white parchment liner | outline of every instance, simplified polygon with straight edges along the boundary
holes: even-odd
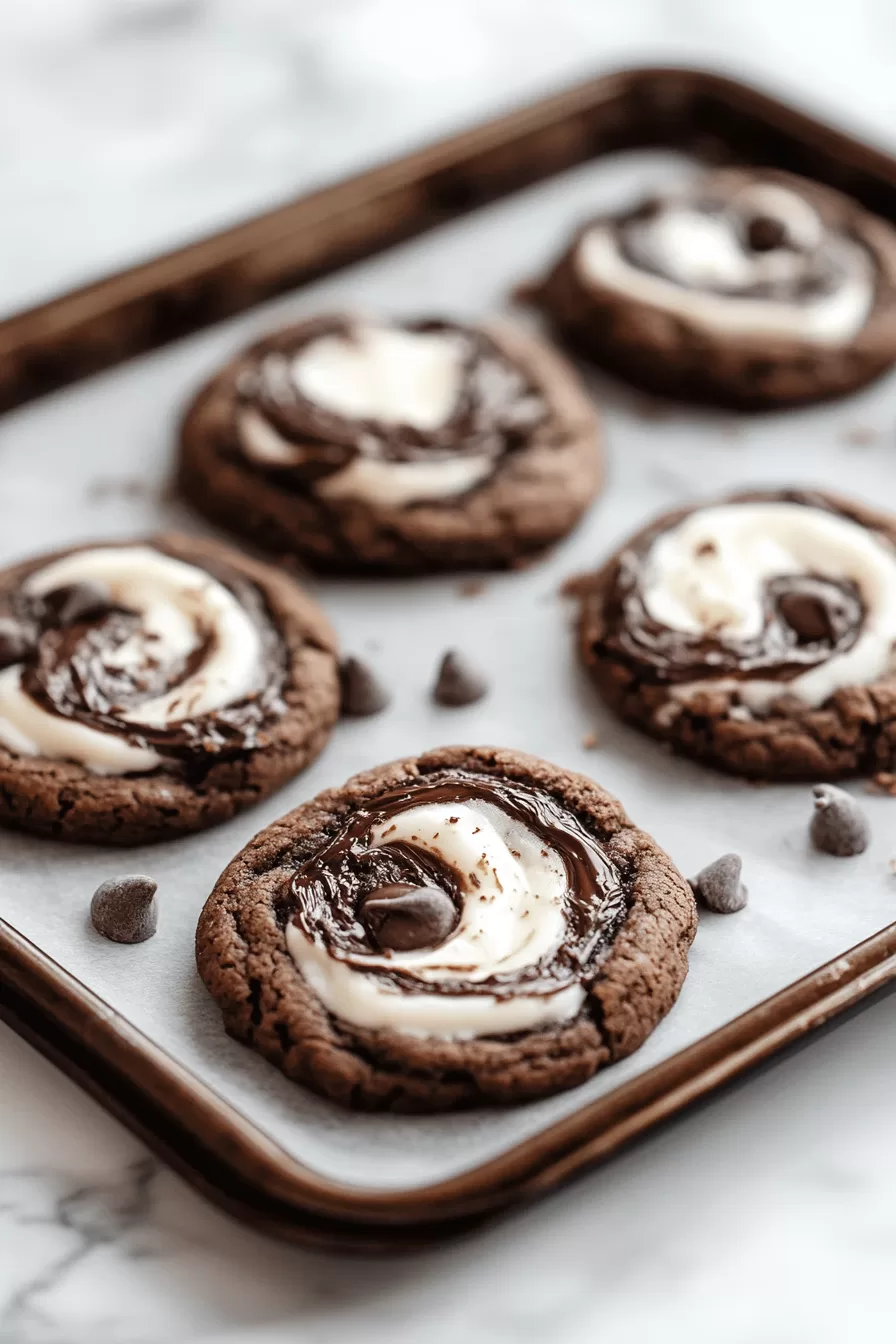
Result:
[[[750,420],[680,409],[659,420],[638,414],[644,399],[595,377],[606,410],[609,463],[608,489],[576,534],[536,568],[490,579],[483,596],[463,598],[456,579],[313,585],[350,650],[370,659],[396,690],[392,708],[379,718],[342,725],[314,768],[253,812],[203,836],[130,853],[66,847],[0,832],[0,913],[297,1157],[327,1176],[384,1189],[419,1186],[475,1166],[671,1054],[896,918],[896,881],[886,863],[896,851],[896,800],[867,798],[875,839],[865,856],[843,861],[808,852],[809,788],[800,786],[755,788],[674,759],[603,712],[573,663],[568,612],[556,594],[563,577],[594,565],[646,517],[691,498],[750,484],[815,483],[896,509],[896,379],[889,377],[869,391],[835,405]],[[703,916],[681,1002],[639,1053],[572,1093],[523,1108],[426,1119],[351,1115],[289,1083],[270,1065],[224,1036],[217,1009],[195,975],[192,946],[197,913],[221,869],[256,830],[319,790],[377,762],[449,742],[490,742],[522,748],[598,777],[688,873],[729,849],[742,853],[751,902],[739,916]],[[0,423],[0,561],[91,538],[126,537],[173,525],[202,529],[184,510],[159,503],[179,410],[195,386],[241,344],[277,323],[340,304],[396,313],[475,315],[500,310],[510,286],[545,266],[584,215],[629,201],[639,187],[679,181],[692,170],[669,154],[630,154],[576,171],[248,315],[7,416]],[[89,896],[103,878],[128,871],[151,873],[159,881],[160,933],[143,946],[125,947],[101,941],[87,923]],[[439,656],[449,643],[478,654],[495,682],[489,699],[460,711],[434,709],[426,695]],[[849,433],[867,425],[882,430],[877,441],[857,447]],[[592,727],[601,737],[598,751],[581,746]]]

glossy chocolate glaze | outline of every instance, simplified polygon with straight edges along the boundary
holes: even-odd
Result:
[[[648,614],[642,594],[650,549],[663,530],[677,526],[688,514],[683,512],[660,528],[650,530],[620,556],[603,602],[602,635],[594,644],[597,654],[631,666],[640,681],[673,684],[720,678],[778,680],[785,683],[851,648],[861,634],[865,611],[859,591],[852,581],[836,581],[809,573],[772,577],[764,586],[764,625],[757,637],[741,638],[722,633],[693,635],[660,624]],[[783,492],[773,498],[825,508],[815,497]]]
[[[258,630],[262,651],[257,690],[237,702],[201,716],[181,718],[164,727],[127,723],[120,714],[171,690],[199,669],[213,650],[214,634],[209,630],[187,659],[168,665],[147,655],[142,663],[124,668],[115,666],[111,656],[139,627],[139,616],[126,608],[105,603],[70,618],[52,593],[40,599],[18,590],[0,598],[0,615],[11,623],[22,638],[15,661],[23,661],[22,688],[43,710],[123,738],[137,747],[149,747],[162,755],[196,767],[207,757],[209,765],[224,755],[245,754],[261,744],[264,726],[280,716],[285,708],[281,695],[286,673],[286,653],[260,591],[253,584],[224,567],[207,564],[202,566],[235,595]]]
[[[456,404],[444,424],[426,432],[407,424],[344,417],[303,396],[291,375],[291,364],[305,346],[328,335],[351,339],[356,324],[343,317],[322,317],[267,339],[248,352],[237,376],[237,410],[253,407],[296,451],[300,460],[280,467],[252,462],[252,466],[298,488],[305,488],[316,479],[342,470],[361,452],[394,462],[411,462],[469,455],[498,457],[524,445],[532,431],[548,412],[540,393],[484,332],[472,327],[435,320],[423,320],[401,324],[403,331],[452,334],[462,340],[464,351],[462,387]]]
[[[627,909],[626,879],[579,818],[549,794],[520,782],[460,770],[440,772],[383,794],[367,807],[354,810],[342,828],[295,871],[283,917],[294,921],[308,937],[323,942],[332,957],[415,992],[454,995],[485,994],[502,998],[522,994],[550,994],[593,977],[618,931]],[[477,980],[424,981],[399,968],[371,969],[365,960],[379,952],[360,917],[368,894],[396,883],[438,888],[449,894],[460,914],[462,899],[457,873],[435,855],[405,843],[367,848],[371,828],[408,809],[425,804],[463,804],[476,797],[502,808],[560,854],[569,877],[565,899],[566,935],[555,953],[530,967]]]

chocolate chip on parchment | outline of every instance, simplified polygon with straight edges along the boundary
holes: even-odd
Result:
[[[748,892],[741,880],[742,861],[739,855],[729,852],[701,870],[696,877],[690,880],[690,885],[697,899],[708,909],[717,913],[731,913],[741,910],[747,904]]]
[[[751,249],[756,252],[763,252],[782,247],[785,243],[787,238],[786,228],[781,220],[768,215],[757,215],[750,219],[747,228],[747,240]]]
[[[126,875],[105,881],[96,890],[91,901],[90,914],[93,928],[104,937],[118,943],[139,943],[155,935],[157,927],[157,909],[155,899],[157,884],[152,878],[140,875]]]
[[[82,620],[97,616],[109,610],[113,604],[109,588],[104,584],[92,581],[83,581],[60,587],[44,594],[42,600],[46,623],[61,626],[68,626]]]
[[[856,800],[846,791],[831,785],[817,785],[813,790],[815,808],[810,825],[810,834],[814,846],[823,852],[840,857],[854,856],[864,852],[870,842],[870,830],[867,818]]]
[[[19,622],[11,617],[0,617],[0,669],[21,662],[27,655],[33,646],[28,630]]]
[[[446,939],[458,922],[458,911],[451,897],[439,887],[421,886],[397,882],[379,887],[364,897],[359,905],[358,914],[379,948],[397,951],[407,951],[436,947]]]
[[[340,662],[339,671],[341,694],[341,712],[344,717],[365,717],[374,715],[387,708],[391,698],[389,693],[369,667],[356,657],[349,657]]]
[[[459,707],[471,704],[483,698],[488,690],[488,683],[482,674],[461,654],[455,650],[450,650],[442,657],[436,682],[432,692],[433,698],[437,703],[451,707]]]

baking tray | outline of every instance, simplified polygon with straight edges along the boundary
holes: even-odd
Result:
[[[125,855],[0,835],[0,1014],[210,1196],[239,1217],[286,1238],[369,1249],[417,1246],[550,1189],[896,980],[895,893],[882,826],[868,855],[844,864],[806,853],[807,790],[751,788],[678,761],[602,714],[575,670],[557,590],[567,574],[596,563],[638,522],[692,492],[794,477],[880,500],[891,486],[890,444],[868,441],[875,426],[896,419],[894,379],[831,407],[747,420],[663,407],[596,377],[609,428],[611,483],[585,527],[530,572],[491,579],[483,597],[464,598],[455,579],[314,585],[348,646],[380,662],[397,686],[396,707],[378,720],[342,725],[319,763],[272,801],[207,835]],[[190,930],[218,871],[257,828],[322,787],[379,760],[459,738],[522,746],[602,779],[688,871],[727,847],[744,851],[755,900],[738,917],[703,919],[682,1001],[638,1054],[572,1093],[527,1107],[448,1118],[350,1117],[290,1084],[256,1056],[224,1038],[216,1010],[190,969]],[[758,93],[717,76],[681,70],[633,70],[600,78],[0,324],[0,390],[7,409],[304,283],[302,292],[10,415],[0,425],[0,560],[95,535],[126,536],[163,524],[197,525],[164,494],[176,414],[194,386],[245,339],[290,316],[339,302],[420,311],[489,312],[554,254],[580,216],[642,186],[689,172],[692,158],[761,162],[813,175],[896,220],[896,161]],[[149,944],[122,949],[94,939],[84,917],[89,893],[102,876],[146,869],[160,877],[162,928]],[[432,710],[424,698],[435,655],[448,642],[480,643],[496,674],[492,698],[461,713]],[[604,744],[586,752],[581,737],[597,719]],[[884,819],[892,801],[869,798],[873,821]]]

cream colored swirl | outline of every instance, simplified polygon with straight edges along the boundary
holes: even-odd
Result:
[[[659,625],[691,635],[713,634],[740,640],[761,634],[765,620],[764,589],[769,578],[808,575],[855,583],[864,605],[862,629],[853,645],[784,684],[772,680],[702,681],[675,686],[672,693],[680,697],[730,684],[749,707],[760,712],[785,690],[813,706],[820,705],[840,687],[872,683],[891,667],[896,630],[896,551],[879,535],[843,516],[824,509],[782,501],[732,503],[697,510],[658,536],[645,557],[641,590],[646,611]]]
[[[531,968],[556,951],[568,931],[564,902],[569,878],[562,858],[544,840],[494,804],[473,797],[466,803],[437,803],[407,808],[371,830],[370,848],[407,842],[432,854],[456,873],[462,901],[461,919],[451,936],[436,948],[410,952],[372,953],[349,964],[333,957],[322,941],[310,938],[297,923],[288,924],[285,937],[292,958],[324,1005],[342,1020],[372,1029],[389,1028],[411,1034],[462,1037],[511,1033],[569,1019],[580,1010],[586,991],[578,982],[552,993],[519,994],[502,998],[489,994],[414,994],[375,974],[382,969],[399,969],[424,983],[483,981],[494,975]]]
[[[865,324],[874,300],[875,270],[870,253],[853,239],[828,228],[815,208],[796,192],[775,184],[759,182],[744,186],[719,207],[709,210],[688,193],[667,198],[643,218],[598,223],[586,231],[579,246],[578,265],[585,280],[626,294],[639,301],[719,331],[739,335],[778,335],[824,346],[847,344]],[[760,216],[782,226],[782,244],[756,250],[747,243],[749,219]],[[816,275],[820,256],[830,282],[814,291],[801,292]]]
[[[397,327],[359,325],[349,334],[325,334],[303,346],[290,363],[290,376],[297,390],[310,401],[346,419],[408,425],[423,432],[436,430],[448,420],[461,393],[466,345],[456,333],[407,331]],[[442,456],[432,460],[392,461],[379,456],[375,440],[367,445],[362,439],[359,454],[342,469],[315,481],[312,488],[324,499],[356,499],[382,507],[400,507],[412,502],[449,497],[464,493],[490,474],[494,465],[493,454]],[[301,450],[287,440],[253,405],[239,411],[239,431],[245,455],[262,466],[287,467],[301,461]]]
[[[133,726],[133,736],[139,740],[141,726],[162,728],[224,708],[246,696],[257,684],[262,652],[257,628],[234,594],[204,570],[146,546],[100,547],[75,553],[34,572],[24,584],[25,593],[38,597],[72,584],[91,582],[104,584],[113,602],[138,615],[138,626],[128,638],[104,655],[104,664],[126,670],[142,668],[150,658],[158,664],[181,664],[202,647],[206,650],[197,667],[166,692],[119,712],[120,723]],[[149,771],[162,761],[158,752],[112,732],[106,732],[43,708],[23,689],[23,665],[17,664],[0,671],[0,743],[19,754],[75,761],[97,774]]]

